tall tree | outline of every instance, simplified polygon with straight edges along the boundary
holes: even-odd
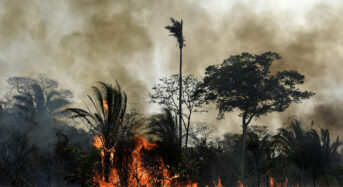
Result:
[[[109,177],[111,170],[111,154],[114,154],[115,146],[118,146],[118,142],[120,138],[120,131],[126,109],[127,97],[124,91],[123,93],[117,83],[117,87],[112,86],[112,85],[99,82],[100,86],[99,87],[93,86],[92,88],[93,92],[93,96],[88,96],[94,110],[90,110],[87,106],[87,110],[82,109],[78,108],[69,108],[65,110],[73,114],[72,117],[77,118],[81,118],[85,120],[89,126],[91,130],[94,130],[98,135],[103,146],[104,154],[104,170],[103,174],[106,182],[109,182]]]
[[[185,142],[184,144],[187,148],[188,143],[191,121],[191,119],[193,112],[201,112],[206,111],[200,108],[200,107],[203,102],[203,94],[199,94],[195,95],[196,90],[198,85],[200,84],[200,80],[191,75],[186,75],[188,76],[183,76],[182,82],[183,86],[182,93],[183,97],[182,104],[185,109],[182,112],[182,116],[185,118],[181,118],[184,125],[185,131]],[[177,74],[168,77],[164,77],[160,79],[159,83],[152,88],[153,92],[149,94],[150,102],[159,104],[163,108],[171,111],[177,114],[179,111],[179,106],[177,103],[177,98],[179,97],[178,90],[178,84],[179,78]]]
[[[13,95],[13,106],[19,110],[21,116],[23,116],[28,119],[38,120],[39,121],[44,118],[48,117],[52,117],[60,109],[66,106],[71,103],[69,100],[73,95],[71,91],[69,90],[60,89],[57,81],[48,78],[44,75],[39,75],[37,79],[26,77],[11,77],[7,79],[11,89],[9,93],[11,95]]]
[[[226,112],[230,112],[234,109],[239,109],[241,113],[243,130],[242,135],[242,150],[241,173],[241,178],[244,179],[245,148],[247,132],[247,127],[253,118],[273,112],[281,112],[285,110],[294,102],[298,103],[303,99],[309,98],[315,94],[309,91],[300,91],[295,85],[304,83],[304,75],[301,74],[294,70],[280,71],[275,74],[271,74],[270,67],[273,61],[281,59],[279,54],[272,52],[267,52],[260,55],[254,55],[247,53],[243,53],[240,55],[235,55],[225,60],[219,65],[210,65],[206,69],[202,87],[207,94],[206,98],[210,101],[215,101],[219,112],[218,118],[222,118]]]
[[[175,37],[177,40],[177,44],[179,48],[180,52],[180,63],[179,70],[180,68],[179,75],[179,138],[180,136],[179,142],[179,146],[182,147],[182,103],[182,50],[185,45],[185,40],[183,34],[183,21],[178,21],[173,18],[170,18],[172,25],[164,27],[170,32],[170,35]]]

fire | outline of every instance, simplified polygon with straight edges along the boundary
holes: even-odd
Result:
[[[109,109],[107,100],[103,100],[103,106],[106,112],[106,115],[108,113],[108,109]]]
[[[174,177],[171,177],[170,171],[169,171],[162,158],[160,158],[156,161],[158,164],[158,171],[151,171],[157,168],[148,168],[144,165],[143,156],[143,151],[150,151],[158,146],[154,143],[148,142],[143,136],[138,136],[134,138],[134,144],[135,146],[131,154],[131,163],[129,163],[129,170],[128,185],[129,187],[144,186],[148,187],[157,186],[154,184],[160,184],[161,187],[171,186],[171,183]],[[109,179],[110,182],[105,182],[104,179],[100,173],[96,173],[96,176],[94,177],[94,181],[99,184],[100,187],[113,187],[120,186],[120,180],[118,172],[115,168],[111,168],[111,175]],[[104,148],[101,139],[95,135],[93,145],[98,148]],[[104,149],[102,149],[101,153],[102,159],[102,164],[104,160]],[[151,173],[154,172],[158,174],[158,177],[157,177]],[[193,184],[192,187],[196,187]]]
[[[93,146],[94,146],[99,149],[102,147],[102,143],[100,137],[96,136],[93,138]]]
[[[219,177],[218,182],[214,181],[213,182],[215,187],[223,187],[222,183],[221,185],[221,180]]]
[[[142,185],[147,186],[152,186],[151,182],[156,183],[156,182],[160,182],[162,186],[166,186],[170,185],[171,181],[169,176],[169,172],[166,167],[161,157],[158,161],[159,163],[159,171],[162,175],[162,178],[159,179],[154,176],[151,175],[149,169],[144,167],[144,164],[142,158],[142,151],[145,150],[150,151],[155,148],[156,148],[157,145],[149,142],[144,138],[141,136],[139,136],[134,139],[136,145],[138,145],[132,153],[132,162],[129,167],[130,171],[129,186],[138,186]]]
[[[270,177],[269,180],[269,186],[272,187],[287,187],[288,179],[287,177],[283,183],[281,182],[282,183],[276,182],[274,178]]]
[[[238,187],[244,187],[243,183],[239,180],[238,181]]]
[[[177,181],[178,175],[172,176],[168,166],[164,163],[162,158],[158,157],[154,162],[156,162],[158,167],[148,166],[144,163],[144,152],[148,152],[153,150],[153,149],[157,148],[157,145],[148,141],[142,136],[136,136],[133,141],[134,141],[134,147],[131,153],[131,161],[128,166],[129,173],[128,180],[128,187],[144,186],[149,187],[157,186],[166,187],[174,186],[181,187],[198,187],[198,183],[194,182],[190,179],[185,185]],[[104,178],[101,173],[97,173],[93,178],[94,182],[98,183],[100,187],[120,187],[120,178],[118,172],[115,168],[111,168],[111,174],[109,177],[109,182],[105,182]],[[93,144],[96,148],[101,149],[102,164],[104,164],[104,149],[102,141],[99,136],[95,136],[94,139]],[[278,183],[274,178],[270,177],[268,182],[270,187],[287,187],[288,179],[286,178],[284,182]],[[220,177],[217,181],[213,181],[214,187],[223,187]],[[238,187],[244,187],[245,185],[240,181],[238,181]],[[113,153],[110,158],[113,162]],[[208,185],[205,187],[209,187]]]

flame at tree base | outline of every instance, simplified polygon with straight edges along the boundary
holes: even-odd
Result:
[[[158,146],[153,143],[147,141],[144,137],[140,136],[136,136],[133,141],[134,141],[134,147],[131,152],[130,159],[130,163],[128,163],[128,177],[127,186],[131,187],[142,186],[150,187],[155,186],[159,186],[163,187],[171,186],[172,181],[176,177],[172,177],[168,168],[161,157],[155,158],[154,162],[154,166],[150,166],[145,163],[143,159],[145,155],[144,153],[152,150]],[[116,168],[111,167],[111,171],[109,177],[109,182],[106,182],[102,173],[97,172],[93,179],[100,187],[111,187],[122,186],[120,183],[120,177]],[[102,149],[101,154],[102,160],[102,164],[104,164],[104,149],[101,141],[99,137],[95,135],[93,145],[99,149]],[[113,158],[110,159],[113,161]]]
[[[152,151],[158,146],[155,144],[147,141],[143,136],[137,136],[133,139],[134,145],[130,155],[130,161],[128,164],[128,170],[127,187],[135,187],[139,186],[152,187],[158,186],[163,187],[168,187],[172,186],[181,187],[199,187],[198,183],[190,181],[186,183],[182,183],[176,180],[179,178],[176,175],[172,176],[169,168],[163,161],[162,157],[154,155],[152,162],[155,164],[151,166],[144,161],[144,157],[145,158],[150,156],[145,154]],[[120,181],[120,177],[117,170],[113,167],[111,167],[111,171],[108,180],[110,182],[106,182],[103,175],[104,171],[100,172],[96,172],[95,176],[93,178],[94,182],[101,187],[118,187],[123,186]],[[102,165],[104,165],[104,158],[105,152],[100,137],[96,136],[95,135],[93,145],[101,150]],[[280,183],[276,182],[274,178],[270,177],[268,182],[270,187],[286,187],[288,182],[287,177],[285,181]],[[220,177],[217,181],[213,181],[214,187],[223,187]],[[241,181],[237,181],[238,187],[246,187],[249,185],[244,185]],[[113,153],[111,153],[111,160],[113,163]],[[206,187],[210,187],[207,184]]]

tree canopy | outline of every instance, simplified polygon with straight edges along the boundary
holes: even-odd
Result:
[[[292,102],[299,102],[303,99],[307,99],[314,95],[314,93],[310,91],[301,91],[296,85],[304,83],[304,75],[301,74],[294,70],[288,70],[276,72],[275,74],[271,74],[270,67],[275,60],[282,59],[279,54],[272,52],[267,52],[260,55],[254,55],[247,53],[243,53],[239,55],[234,55],[229,58],[224,60],[222,64],[208,66],[205,71],[205,78],[202,86],[206,89],[207,95],[206,99],[209,101],[216,101],[217,107],[219,111],[219,117],[223,117],[224,112],[229,112],[236,108],[242,111],[241,115],[245,115],[249,121],[255,116],[257,117],[274,111],[281,112],[288,108]]]

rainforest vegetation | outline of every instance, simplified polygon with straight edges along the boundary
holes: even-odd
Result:
[[[150,115],[133,107],[127,107],[127,102],[132,102],[116,80],[105,82],[96,82],[90,86],[88,97],[84,101],[84,106],[74,103],[72,90],[63,89],[62,85],[45,75],[33,77],[14,76],[7,79],[9,90],[1,100],[0,107],[0,186],[107,186],[103,184],[115,186],[184,186],[195,183],[199,186],[214,185],[233,186],[242,184],[254,187],[278,185],[283,186],[343,186],[343,160],[342,143],[338,137],[331,136],[329,130],[320,128],[310,119],[299,119],[291,117],[276,131],[269,129],[273,124],[256,124],[254,119],[273,113],[282,113],[292,105],[301,105],[302,100],[309,99],[316,94],[311,91],[302,89],[301,85],[305,82],[305,76],[295,70],[271,71],[272,63],[277,63],[281,56],[276,52],[231,54],[220,63],[208,66],[204,71],[203,77],[186,74],[182,75],[182,50],[186,45],[182,30],[183,22],[171,19],[171,25],[166,27],[171,36],[175,37],[180,54],[180,73],[162,78],[146,94],[151,102],[160,106],[162,112]],[[235,111],[241,119],[242,133],[226,132],[223,137],[215,135],[215,120],[211,124],[197,122],[194,118],[195,113],[206,113],[210,105],[217,107],[218,120],[225,118],[230,119],[231,112]]]

